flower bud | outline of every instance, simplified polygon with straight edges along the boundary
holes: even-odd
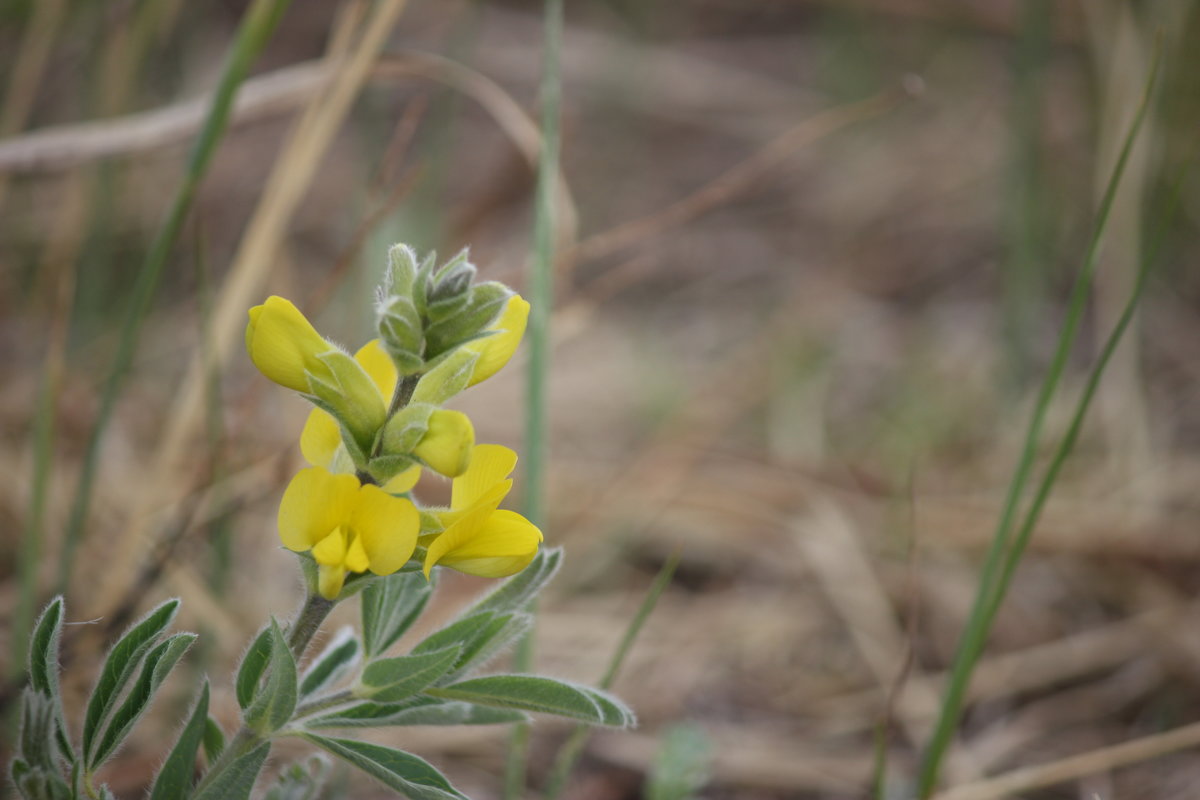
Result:
[[[512,292],[502,284],[495,282],[488,282],[471,287],[466,302],[452,315],[425,328],[426,358],[430,361],[479,337],[503,310]]]
[[[395,364],[400,375],[409,375],[421,371],[424,365],[423,353],[425,348],[422,322],[418,311],[410,297],[399,295],[393,295],[383,300],[378,309],[378,330],[383,347]]]
[[[255,366],[269,379],[294,391],[312,393],[310,376],[329,383],[333,377],[318,356],[338,350],[317,332],[303,315],[289,300],[272,295],[266,302],[250,309],[245,338],[247,350]]]
[[[455,478],[467,470],[474,445],[474,430],[469,418],[460,411],[439,409],[433,412],[429,418],[427,431],[413,451],[414,455],[435,471],[447,477]]]
[[[458,313],[469,299],[469,291],[477,272],[476,267],[467,261],[467,251],[465,250],[444,266],[434,278],[432,287],[428,294],[428,315],[436,322]]]
[[[418,265],[416,255],[412,248],[403,244],[396,244],[390,248],[388,253],[389,263],[380,291],[383,299],[396,295],[405,296],[411,295],[418,270]]]

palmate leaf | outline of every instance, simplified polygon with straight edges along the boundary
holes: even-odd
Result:
[[[523,675],[494,675],[464,681],[442,687],[426,689],[426,693],[435,697],[494,707],[552,714],[572,718],[586,723],[616,727],[630,727],[637,721],[632,711],[619,700],[605,692],[592,688],[541,676]]]
[[[401,703],[386,703],[364,702],[342,708],[324,715],[305,720],[305,727],[312,729],[331,728],[357,728],[403,726],[436,726],[502,724],[529,720],[527,715],[521,711],[480,706],[463,702],[439,700],[431,697],[415,697]]]
[[[355,740],[330,738],[308,733],[299,734],[302,738],[360,769],[385,785],[414,800],[467,800],[465,796],[456,790],[442,774],[426,761],[414,755],[380,745]]]
[[[250,706],[244,711],[244,720],[247,726],[261,735],[266,736],[279,729],[290,720],[298,702],[298,677],[295,659],[276,621],[273,618],[268,629],[270,638],[270,653],[266,668],[266,676],[263,684],[258,690]]]
[[[209,685],[205,680],[195,706],[175,745],[161,767],[153,785],[150,800],[185,800],[190,793],[195,769],[196,757],[205,733],[209,700]]]
[[[433,583],[424,579],[420,573],[396,573],[373,581],[362,591],[361,606],[364,650],[367,658],[371,658],[384,652],[404,634],[422,613],[432,593]]]
[[[299,690],[301,697],[308,696],[336,683],[342,678],[358,663],[362,649],[352,629],[347,626],[340,629],[332,638],[329,643],[307,668],[301,678]]]
[[[139,675],[122,704],[112,715],[87,764],[89,770],[97,767],[113,754],[137,721],[148,708],[154,696],[167,676],[198,636],[194,634],[182,633],[171,636],[156,646],[146,655]]]
[[[180,604],[179,599],[170,599],[154,608],[127,630],[109,652],[87,705],[83,729],[83,750],[86,762],[90,765],[98,763],[95,753],[103,723],[114,707],[120,695],[144,656],[154,644],[173,619]]]
[[[431,652],[378,660],[368,664],[363,671],[359,686],[355,690],[356,695],[385,703],[397,702],[413,695],[433,684],[450,670],[459,658],[462,646],[455,645]]]

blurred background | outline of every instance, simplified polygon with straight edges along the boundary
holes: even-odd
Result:
[[[1150,251],[1158,253],[1138,318],[1117,355],[998,619],[945,775],[946,798],[1194,798],[1199,783],[1200,649],[1195,595],[1200,587],[1200,271],[1200,182],[1186,180],[1178,212],[1167,220],[1169,188],[1195,155],[1200,108],[1200,16],[1187,1],[570,0],[562,44],[562,153],[549,394],[548,542],[566,547],[566,565],[541,606],[535,660],[546,673],[594,683],[658,570],[677,548],[683,560],[614,686],[642,718],[636,732],[597,731],[565,797],[639,798],[665,744],[708,765],[702,798],[865,798],[881,753],[891,794],[902,797],[930,732],[944,679],[1108,178],[1143,92],[1157,38],[1165,54],[1153,103],[1114,205],[1082,333],[1047,421],[1045,453],[1064,431],[1084,379]],[[353,348],[371,336],[370,298],[393,241],[450,255],[467,245],[482,275],[525,289],[530,265],[542,34],[541,4],[519,0],[414,0],[382,31],[377,60],[346,36],[370,2],[294,2],[259,59],[157,286],[100,447],[92,501],[71,536],[71,515],[82,463],[150,245],[186,170],[187,154],[246,2],[4,0],[0,7],[0,639],[7,739],[29,615],[65,585],[70,628],[64,657],[68,692],[86,693],[101,645],[142,609],[171,594],[185,600],[179,625],[203,634],[185,668],[212,675],[217,716],[237,719],[227,675],[263,618],[290,614],[300,597],[293,557],[279,548],[273,520],[283,485],[301,462],[295,443],[308,407],[254,372],[240,345],[245,309],[271,293],[293,298],[324,333]],[[473,798],[499,797],[507,731],[487,728],[388,732],[386,741],[426,756]],[[126,797],[140,795],[189,703],[189,683],[177,677],[105,778]],[[459,400],[481,439],[521,447],[525,410],[524,355]],[[534,726],[530,776],[534,796],[568,727],[545,719]],[[1073,757],[1073,769],[1019,790],[986,779]],[[460,575],[443,583],[436,603],[442,620],[486,584]],[[362,78],[331,101],[328,76],[363,53]],[[389,796],[356,776],[343,797]],[[1150,744],[1131,756],[1110,746],[1145,736]],[[417,493],[436,501],[447,487],[429,482]]]

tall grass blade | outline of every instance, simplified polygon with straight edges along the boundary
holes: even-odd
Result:
[[[1072,290],[1066,319],[1054,356],[1042,385],[995,533],[981,573],[980,584],[953,663],[934,732],[925,753],[918,779],[918,796],[930,798],[936,785],[941,764],[960,719],[966,691],[990,629],[1041,507],[1053,485],[1059,467],[1073,443],[1073,435],[1068,432],[1018,532],[1013,534],[1022,497],[1030,481],[1034,458],[1048,407],[1064,372],[1068,355],[1077,335],[1091,286],[1100,246],[1120,181],[1139,131],[1146,117],[1159,66],[1161,47],[1156,47],[1154,59],[1137,113],[1125,138],[1121,152],[1105,190],[1081,271]],[[1090,394],[1081,399],[1074,422],[1080,422],[1090,400]],[[1108,358],[1103,356],[1092,376],[1098,382]],[[1119,326],[1113,334],[1123,333],[1128,323]]]
[[[166,217],[153,242],[135,282],[128,312],[120,336],[116,355],[102,394],[98,415],[87,442],[78,484],[66,530],[60,558],[57,586],[60,593],[65,590],[70,581],[75,555],[83,535],[98,464],[99,447],[132,362],[141,328],[169,256],[216,149],[226,130],[234,98],[250,67],[275,30],[290,0],[255,0],[245,14],[222,72],[208,115],[190,154],[187,170]]]
[[[553,296],[555,192],[559,158],[560,56],[563,16],[562,0],[546,0],[544,8],[544,56],[541,88],[542,138],[538,169],[534,233],[534,257],[528,293],[531,306],[527,329],[530,352],[527,379],[524,457],[524,512],[535,525],[543,525],[544,515],[547,414],[546,383],[549,355],[549,321]],[[515,725],[509,744],[504,790],[504,800],[519,800],[525,793],[527,759],[530,730],[528,722]],[[532,667],[534,631],[529,631],[518,644],[514,657],[514,668],[520,673]]]

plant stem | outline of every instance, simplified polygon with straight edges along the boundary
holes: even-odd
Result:
[[[422,376],[421,372],[416,374],[403,376],[397,382],[393,394],[388,413],[389,418],[401,409],[408,405]]]
[[[301,660],[308,646],[324,621],[336,604],[335,601],[329,600],[315,593],[307,596],[305,602],[291,626],[288,635],[288,645],[297,662]]]

